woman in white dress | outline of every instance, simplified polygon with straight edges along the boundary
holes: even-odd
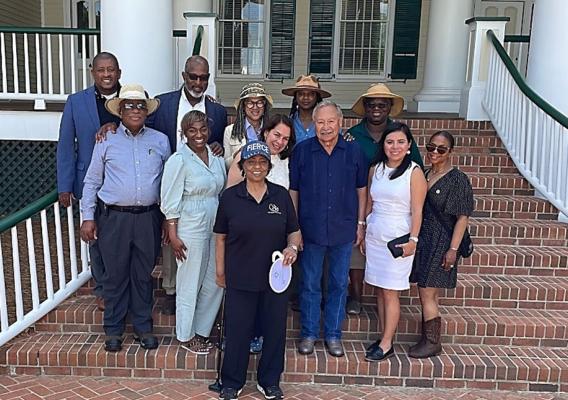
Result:
[[[266,178],[273,183],[279,184],[287,189],[289,188],[289,175],[288,162],[294,146],[296,142],[293,123],[289,117],[280,114],[276,114],[268,119],[260,134],[260,139],[268,145],[271,155],[272,168]],[[241,158],[239,150],[235,156],[228,173],[227,188],[235,185],[243,181],[244,179],[238,165],[238,163]]]
[[[393,339],[400,316],[400,304],[399,299],[400,291],[408,289],[411,270],[422,220],[422,211],[427,189],[427,184],[422,170],[417,164],[411,161],[410,152],[412,136],[407,125],[400,123],[393,123],[383,134],[379,142],[378,152],[369,172],[369,196],[367,204],[367,225],[365,241],[362,251],[366,253],[366,260],[365,282],[377,287],[377,303],[379,319],[379,328],[382,327],[383,337],[368,347],[365,357],[368,361],[378,361],[394,355]],[[402,257],[394,258],[387,246],[387,242],[410,233],[409,241],[396,246],[402,249]]]

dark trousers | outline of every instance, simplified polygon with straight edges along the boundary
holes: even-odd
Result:
[[[158,208],[139,214],[104,209],[100,204],[97,206],[96,219],[98,234],[98,245],[103,262],[106,267],[103,280],[103,294],[105,302],[104,321],[105,335],[121,336],[125,329],[125,319],[129,311],[135,333],[141,334],[152,332],[152,319],[153,291],[152,278],[151,274],[157,258],[160,246],[162,215]]]
[[[224,387],[239,389],[245,385],[247,369],[249,360],[249,345],[254,332],[254,328],[258,305],[260,303],[262,331],[264,337],[263,350],[258,366],[257,375],[257,382],[264,387],[279,385],[281,375],[284,369],[284,363],[288,293],[276,294],[270,289],[258,292],[246,291],[228,288],[226,292],[225,305],[225,330],[226,336],[224,357],[221,375],[221,380]]]
[[[98,297],[103,295],[103,287],[102,283],[104,278],[104,271],[105,273],[104,264],[98,247],[98,243],[95,239],[95,241],[91,242],[89,246],[90,264],[92,277],[94,281],[95,285],[93,292]]]

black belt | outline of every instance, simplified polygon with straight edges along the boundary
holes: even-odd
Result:
[[[159,208],[159,204],[155,204],[147,206],[126,206],[112,205],[106,204],[101,202],[104,208],[109,209],[114,211],[131,213],[136,214],[144,213]]]

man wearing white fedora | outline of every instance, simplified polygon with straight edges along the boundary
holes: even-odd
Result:
[[[113,352],[121,351],[126,317],[129,311],[136,339],[144,349],[152,349],[158,347],[158,340],[152,333],[152,319],[153,291],[151,275],[160,249],[162,215],[159,208],[161,178],[165,162],[171,153],[168,139],[165,134],[145,126],[145,119],[159,107],[159,101],[148,97],[142,85],[122,85],[119,95],[105,103],[106,110],[122,119],[115,135],[109,135],[106,140],[95,145],[92,158],[84,182],[82,212],[81,238],[87,242],[97,239],[103,263],[106,267],[103,282],[104,310],[105,350]]]

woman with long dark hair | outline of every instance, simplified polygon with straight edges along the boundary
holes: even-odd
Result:
[[[426,193],[426,181],[421,168],[411,158],[412,135],[407,125],[400,123],[393,123],[384,131],[379,142],[378,151],[369,173],[369,192],[367,204],[367,227],[364,245],[361,250],[366,254],[365,282],[377,288],[377,303],[379,319],[379,327],[382,327],[383,336],[368,348],[365,357],[368,361],[380,361],[394,354],[393,340],[400,315],[400,291],[409,289],[409,278],[422,220],[422,210]],[[389,249],[388,242],[398,238],[405,238],[394,248],[402,254],[398,255]]]
[[[235,155],[248,141],[259,140],[259,136],[263,126],[267,122],[272,104],[272,97],[267,94],[263,86],[259,83],[251,83],[244,86],[241,91],[239,98],[235,103],[236,113],[236,118],[234,123],[225,128],[223,141],[224,151],[224,157],[227,169],[229,168]]]

